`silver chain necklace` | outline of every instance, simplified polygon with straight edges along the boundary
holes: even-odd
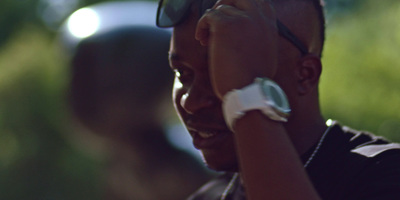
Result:
[[[318,143],[314,150],[304,165],[304,168],[308,168],[307,167],[311,162],[319,150],[327,134],[332,126],[328,126],[327,128],[321,137],[321,138]],[[238,173],[234,173],[234,174],[231,179],[224,191],[222,195],[220,200],[225,200],[228,194],[232,188],[235,182],[238,177]]]

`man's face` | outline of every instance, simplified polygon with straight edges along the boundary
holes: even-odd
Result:
[[[221,102],[214,93],[211,83],[208,69],[209,65],[208,60],[208,50],[207,46],[202,46],[199,41],[195,39],[195,32],[198,19],[198,9],[193,6],[191,13],[184,22],[174,27],[174,31],[172,37],[170,51],[170,64],[175,73],[175,81],[173,93],[173,100],[178,114],[190,133],[193,139],[194,146],[201,151],[205,160],[209,167],[216,170],[231,171],[239,169],[235,149],[233,133],[227,127],[225,123],[222,111]],[[277,82],[286,93],[292,106],[296,95],[296,78],[297,74],[295,70],[298,60],[301,56],[301,52],[290,42],[284,37],[279,37],[278,52],[277,58],[278,64],[276,73],[270,78]],[[281,15],[281,19],[288,17]]]
[[[175,107],[181,119],[192,136],[194,146],[201,151],[208,166],[213,169],[226,171],[237,170],[237,160],[235,151],[233,134],[226,126],[222,113],[221,102],[215,95],[212,88],[208,71],[207,48],[200,45],[199,41],[195,40],[194,33],[198,18],[195,12],[185,22],[174,28],[171,44],[170,53],[170,64],[176,75],[173,91],[173,99]]]

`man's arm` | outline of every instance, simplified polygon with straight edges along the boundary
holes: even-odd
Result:
[[[280,123],[268,119],[258,111],[252,111],[245,115],[243,118],[239,119],[235,125],[235,134],[237,149],[237,153],[239,157],[241,173],[249,199],[264,199],[267,197],[273,199],[319,199],[317,194],[303,167],[298,155],[284,129]]]
[[[278,37],[275,14],[270,4],[260,0],[221,0],[200,19],[197,29],[196,37],[201,43],[209,47],[210,76],[214,91],[221,100],[227,92],[233,89],[239,89],[251,83],[255,77],[268,77],[273,79],[275,75],[277,66],[277,43]],[[281,123],[275,122],[267,118],[259,111],[252,111],[247,113],[235,123],[234,128],[237,154],[239,158],[240,174],[243,180],[248,199],[257,199],[261,200],[270,199],[319,199],[318,195],[307,175],[302,165],[298,155],[285,129]]]

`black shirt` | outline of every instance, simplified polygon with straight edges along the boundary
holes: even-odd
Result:
[[[391,143],[382,138],[366,132],[357,131],[334,123],[330,129],[318,151],[306,169],[307,172],[314,186],[322,199],[327,200],[396,200],[400,200],[400,144]],[[232,177],[232,173],[226,173],[208,182],[188,199],[190,200],[219,200]],[[233,186],[231,191],[225,200],[246,200],[243,188],[237,180]],[[307,160],[315,149],[315,147],[309,150],[302,158],[303,162]]]

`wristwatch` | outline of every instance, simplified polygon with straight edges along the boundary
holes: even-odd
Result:
[[[236,120],[242,117],[247,112],[253,110],[259,110],[267,117],[272,120],[282,122],[286,122],[291,110],[286,96],[284,92],[277,83],[267,78],[256,78],[253,83],[243,88],[238,90],[236,89],[229,92],[224,96],[223,101],[223,112],[225,120],[229,128],[233,131],[233,126]]]

